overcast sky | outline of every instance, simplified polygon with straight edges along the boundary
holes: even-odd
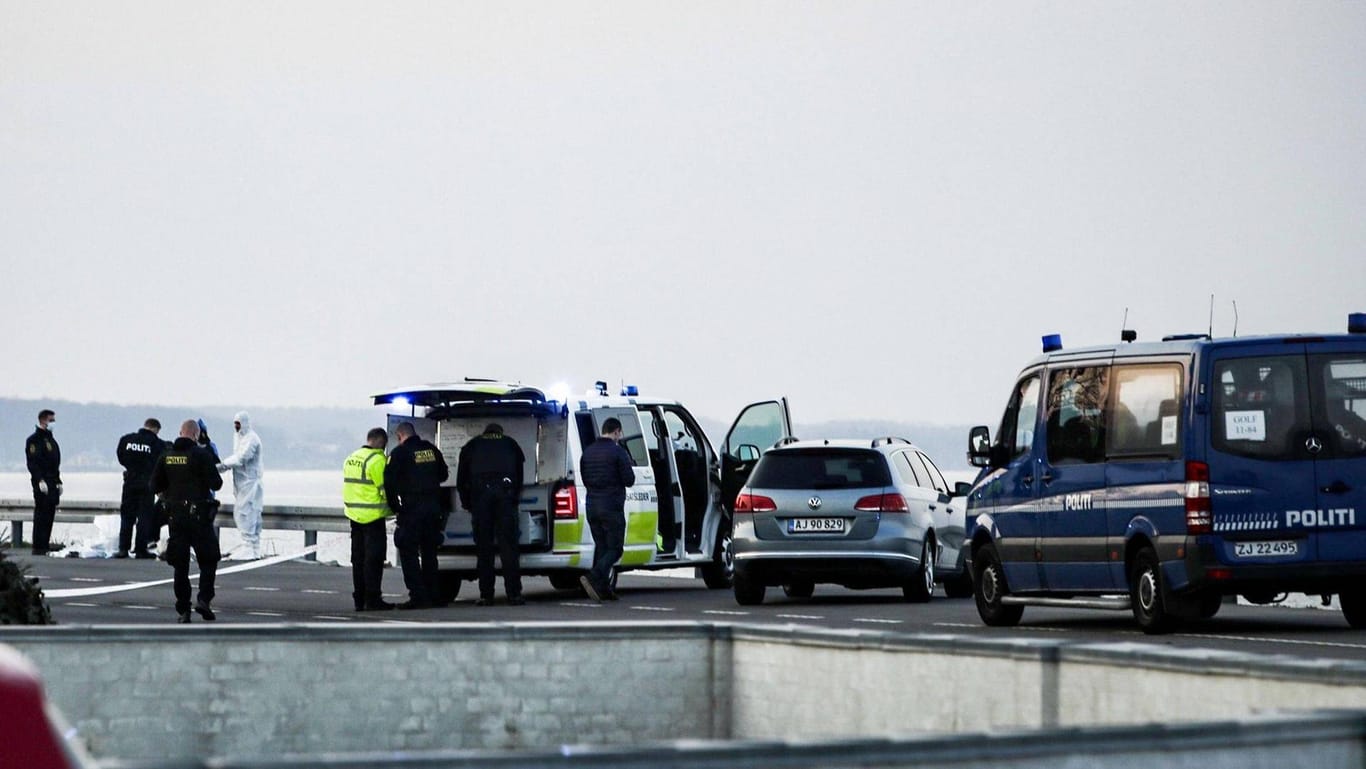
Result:
[[[0,3],[0,395],[125,403],[360,406],[384,387],[473,375],[585,389],[597,378],[684,400],[701,416],[726,421],[749,400],[787,394],[799,422],[849,418],[995,424],[1015,374],[1050,331],[1072,346],[1117,340],[1125,307],[1141,339],[1206,329],[1215,293],[1215,334],[1230,334],[1237,300],[1240,334],[1345,330],[1347,313],[1366,307],[1366,2],[1094,3],[229,3]]]

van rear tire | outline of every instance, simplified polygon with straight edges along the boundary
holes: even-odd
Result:
[[[1343,615],[1350,626],[1355,629],[1366,629],[1366,589],[1360,588],[1345,589],[1339,593],[1339,601]]]
[[[551,586],[557,590],[581,590],[581,586],[579,582],[579,576],[580,572],[552,572],[548,576]]]
[[[1005,605],[1002,600],[1009,592],[1001,562],[993,545],[985,544],[977,552],[973,560],[974,577],[973,581],[975,601],[979,615],[986,625],[997,627],[1010,627],[1018,624],[1023,614],[1024,607],[1017,605]]]

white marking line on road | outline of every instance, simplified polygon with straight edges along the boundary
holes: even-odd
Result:
[[[332,620],[336,620],[340,621],[353,619],[352,617],[336,615],[314,615],[314,619]]]
[[[301,592],[305,594],[320,594],[333,595],[339,592],[335,590],[309,589],[303,589]]]
[[[271,612],[254,611],[246,612],[246,614],[253,616],[274,617],[280,617],[285,615],[283,613]]]
[[[80,577],[70,577],[68,581],[76,582],[97,583],[106,581],[102,578]]]
[[[172,583],[174,578],[167,578],[158,580],[97,587],[44,590],[45,595],[48,599],[82,597],[132,590]],[[317,551],[320,545],[313,545],[291,554],[281,555],[249,562],[216,571],[219,577],[244,571],[254,570],[286,561],[299,559],[306,555]],[[199,578],[199,573],[191,574],[189,579],[194,580]]]
[[[143,605],[124,605],[122,608],[138,610],[156,610],[162,607]]]
[[[1366,649],[1366,644],[1354,644],[1350,643],[1257,637],[1249,637],[1207,633],[1184,633],[1175,635],[1179,637],[1198,638],[1235,641],[1285,644],[1290,645],[1317,646],[1331,648]]]
[[[603,605],[599,603],[577,602],[560,602],[561,606],[592,608],[599,608]]]
[[[257,586],[247,586],[241,589],[248,591],[277,592],[281,589],[277,587]]]
[[[674,608],[646,606],[630,606],[629,609],[643,611],[666,612],[671,612],[676,610]]]
[[[703,615],[704,614],[732,616],[746,616],[751,613],[747,611],[710,610],[702,610]]]
[[[91,603],[75,602],[68,602],[64,604],[64,606],[93,608],[98,606],[98,604]]]
[[[1032,626],[1016,626],[1013,630],[1024,631],[1060,633],[1066,633],[1071,631],[1065,628],[1059,628]],[[959,623],[937,622],[932,624],[937,627],[965,628],[982,630],[987,629],[985,625],[970,623]]]
[[[776,618],[811,620],[820,620],[826,618],[822,615],[787,614],[775,614]]]
[[[855,618],[850,621],[856,622],[882,624],[902,624],[902,620],[896,620],[876,618]]]

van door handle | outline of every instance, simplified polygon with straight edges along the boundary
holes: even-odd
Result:
[[[1341,480],[1336,480],[1330,485],[1321,487],[1320,491],[1323,493],[1334,494],[1342,494],[1350,491],[1351,487]]]

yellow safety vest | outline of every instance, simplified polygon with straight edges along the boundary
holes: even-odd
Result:
[[[354,452],[345,460],[344,469],[343,499],[345,515],[350,519],[361,524],[370,523],[392,515],[388,505],[383,482],[386,460],[383,450],[364,446]]]

